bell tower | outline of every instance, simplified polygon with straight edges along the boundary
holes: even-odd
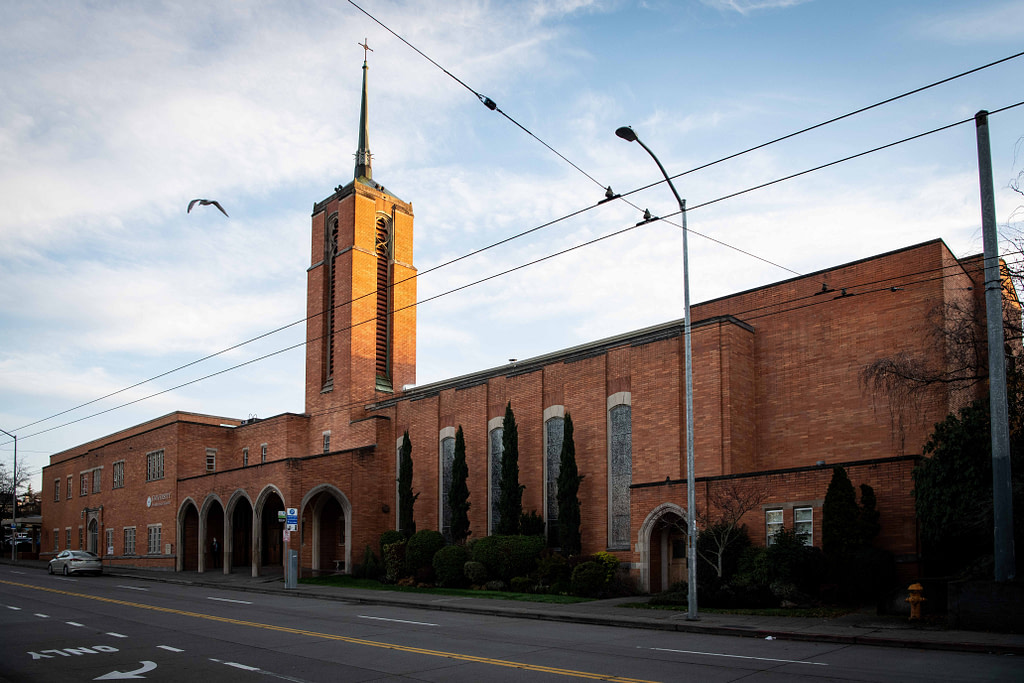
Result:
[[[311,417],[311,439],[316,452],[321,432],[332,432],[331,450],[373,443],[376,436],[353,425],[364,416],[363,406],[385,398],[415,381],[416,329],[416,271],[413,265],[413,208],[373,179],[368,127],[367,86],[368,66],[364,55],[359,131],[353,180],[337,187],[332,195],[314,205],[312,215],[311,264],[307,273],[306,370],[306,411]]]

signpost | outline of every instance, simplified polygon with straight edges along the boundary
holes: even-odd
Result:
[[[298,568],[298,564],[297,551],[291,550],[289,547],[291,532],[298,530],[298,509],[290,507],[286,509],[285,520],[285,528],[283,534],[285,546],[285,556],[286,560],[285,575],[285,589],[297,588]]]

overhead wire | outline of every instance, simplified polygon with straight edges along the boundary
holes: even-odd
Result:
[[[599,237],[489,275],[477,280],[395,309],[392,313],[397,313],[495,279],[510,273],[604,241],[664,219],[656,217],[649,221],[642,222],[604,234]],[[114,407],[30,434],[22,438],[28,438],[87,420],[172,391],[252,365],[259,361],[305,346],[310,341],[323,340],[323,336],[306,340],[245,361],[239,364],[118,405]],[[877,152],[893,146],[952,128],[975,120],[971,118],[875,147],[867,151],[738,191],[714,200],[695,205],[692,210],[721,202],[771,185]],[[1021,101],[990,112],[990,116],[1011,110],[1024,103]],[[376,321],[375,316],[341,330],[347,330]],[[349,305],[357,299],[339,305]]]
[[[1014,59],[1024,56],[1023,51],[931,83],[799,130],[693,168],[670,177],[675,179],[822,127]],[[312,317],[307,316],[200,358],[118,390],[19,427],[18,431],[88,406],[224,354],[307,321]],[[496,111],[587,177],[600,187],[605,186],[498,107],[492,100],[471,87],[352,0],[348,0],[350,4],[473,94],[490,109]],[[474,251],[412,276],[417,277],[532,233],[600,206],[603,202],[599,202]],[[827,164],[707,202],[689,207],[690,211],[785,180],[876,151],[882,147]],[[689,228],[690,233],[797,275],[801,273],[748,251]],[[613,198],[623,198],[665,182],[660,180],[636,189]],[[660,218],[671,225],[680,226],[666,219],[679,213],[675,212]],[[635,210],[640,208],[627,201]]]

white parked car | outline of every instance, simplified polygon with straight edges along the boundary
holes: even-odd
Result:
[[[60,573],[67,576],[71,574],[88,572],[102,574],[102,562],[98,555],[90,551],[74,550],[65,550],[49,561],[48,570],[50,574]]]

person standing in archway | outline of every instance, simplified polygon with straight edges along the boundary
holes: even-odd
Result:
[[[211,559],[213,568],[220,568],[220,555],[219,557],[220,547],[218,541],[215,536],[212,541],[211,548]]]

